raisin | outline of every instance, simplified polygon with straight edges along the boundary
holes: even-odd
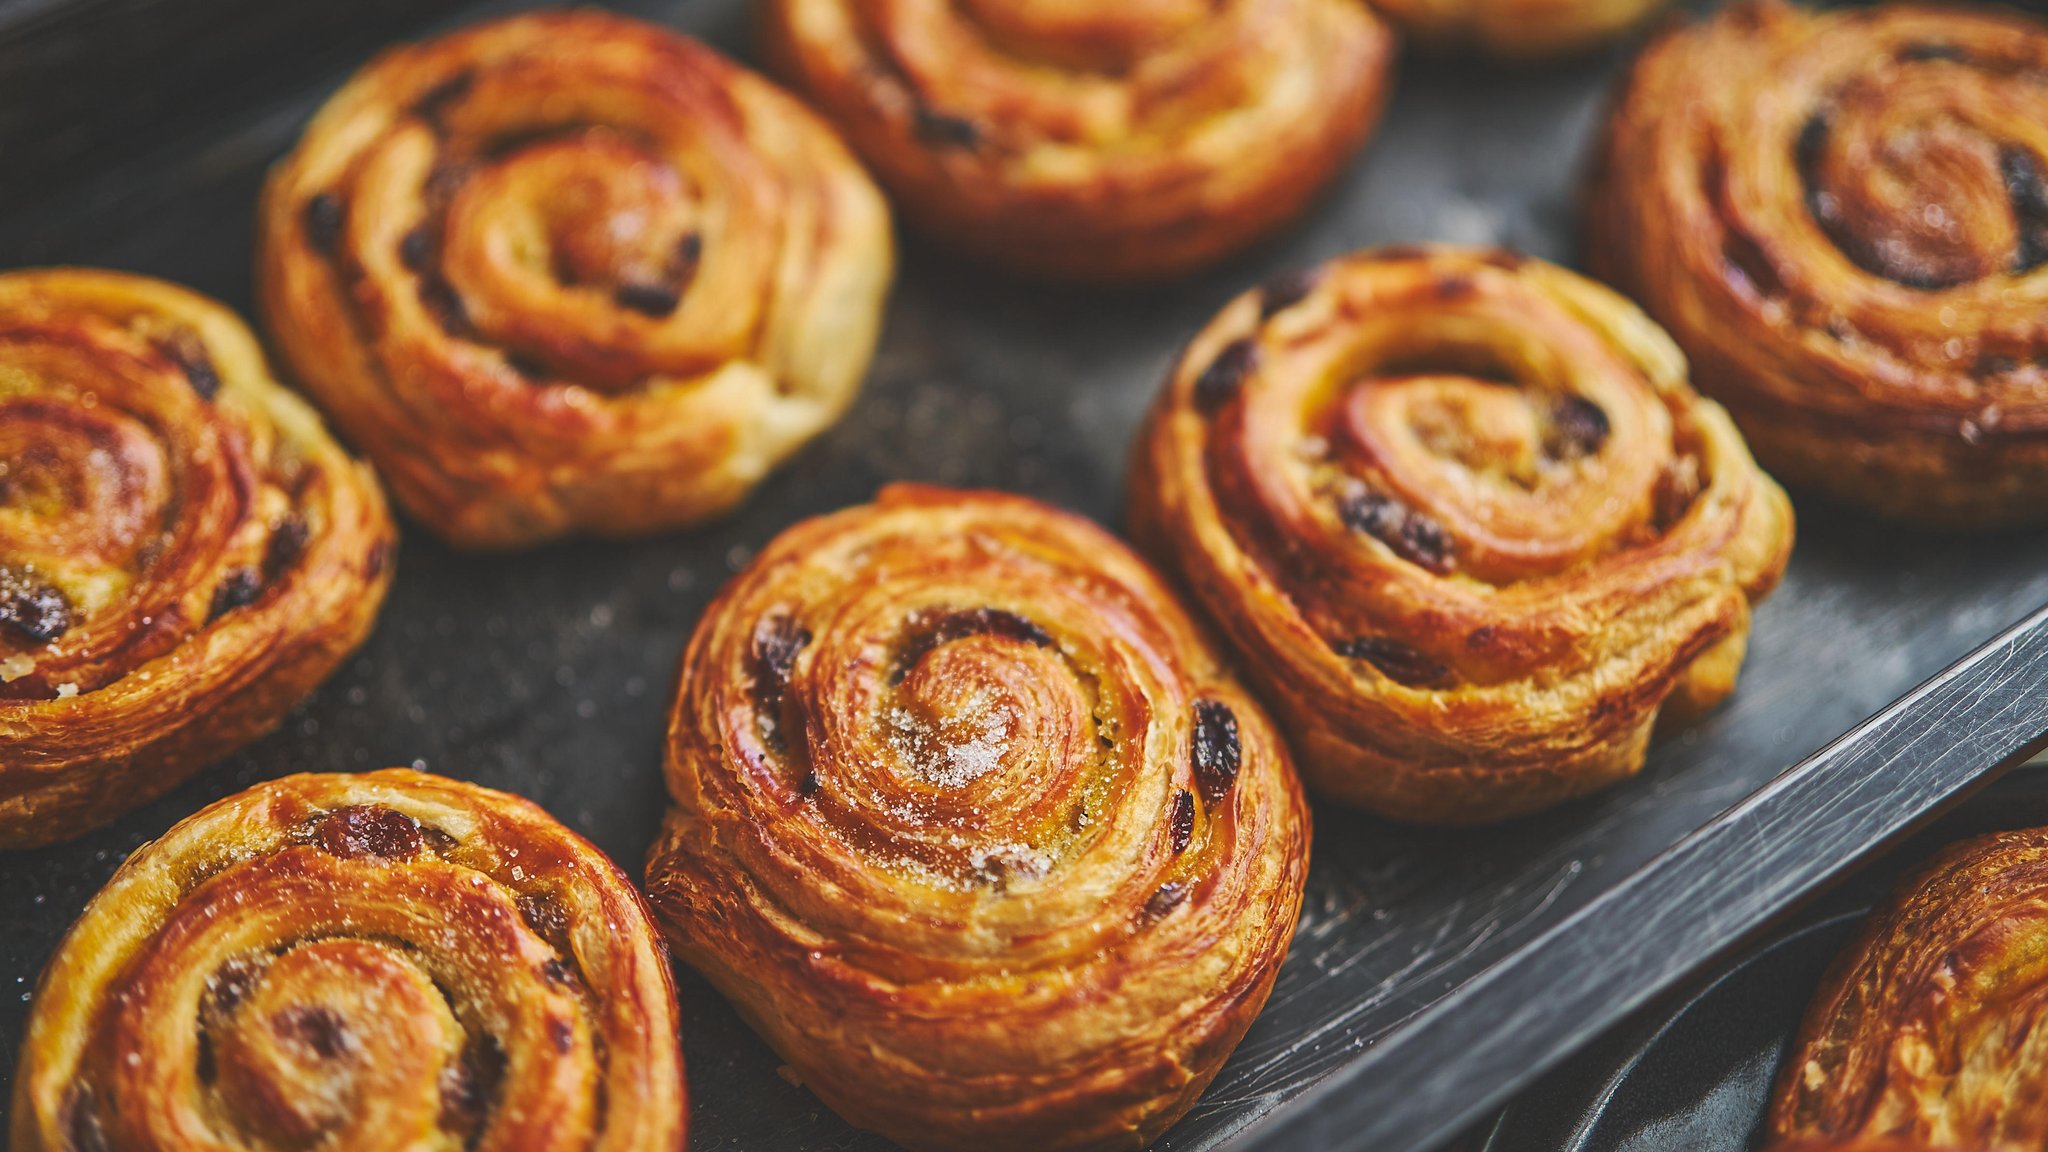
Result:
[[[1237,721],[1233,711],[1221,701],[1205,699],[1194,703],[1194,728],[1192,750],[1194,777],[1205,801],[1214,805],[1233,788],[1241,766],[1241,748]]]
[[[1186,790],[1180,790],[1175,795],[1170,814],[1171,846],[1174,853],[1179,854],[1185,851],[1191,842],[1194,830],[1195,806],[1192,794]]]
[[[567,1020],[557,1017],[548,1019],[546,1027],[550,1040],[559,1054],[566,1055],[573,1051],[575,1035],[573,1025]]]
[[[273,1017],[272,1028],[279,1036],[297,1041],[325,1060],[331,1060],[350,1050],[354,1042],[343,1019],[330,1008],[316,1007],[291,1007]]]
[[[935,648],[954,641],[978,635],[992,635],[1040,647],[1053,647],[1053,637],[1034,622],[1016,613],[1001,609],[983,607],[974,609],[944,612],[934,616],[921,613],[911,620],[912,635],[899,654],[893,681],[900,682],[909,669]]]
[[[331,192],[322,192],[308,199],[303,212],[303,219],[308,238],[315,247],[330,253],[337,249],[345,221],[345,204],[339,196]]]
[[[423,850],[424,840],[419,823],[408,815],[380,806],[358,805],[335,810],[322,819],[314,833],[315,840],[322,849],[339,858],[352,859],[368,857],[391,862],[412,860]]]
[[[1393,497],[1373,491],[1360,485],[1344,494],[1339,501],[1339,516],[1347,527],[1378,539],[1400,558],[1439,575],[1448,573],[1452,567],[1452,545],[1449,535],[1438,522]]]
[[[224,1015],[233,1013],[260,977],[267,961],[246,957],[234,957],[222,962],[206,980],[205,991],[211,1009]]]
[[[431,265],[434,252],[434,240],[428,229],[422,226],[410,230],[401,241],[399,249],[401,260],[408,269],[417,273],[423,271]]]
[[[569,919],[566,911],[556,898],[545,892],[520,894],[514,901],[523,919],[536,934],[559,950],[567,951],[569,947]]]
[[[1451,670],[1446,666],[1403,644],[1382,637],[1360,637],[1334,644],[1333,649],[1340,657],[1368,662],[1392,680],[1407,686],[1429,686],[1443,683],[1451,678]]]
[[[981,140],[981,130],[970,120],[919,106],[915,114],[914,130],[918,139],[927,146],[937,148],[973,150],[979,147]]]
[[[60,1109],[60,1116],[67,1152],[111,1152],[111,1146],[98,1112],[92,1089],[83,1083],[75,1084],[67,1091]]]
[[[259,598],[263,589],[262,579],[256,570],[245,565],[231,570],[216,589],[209,610],[208,621],[213,622],[228,612],[252,603]]]
[[[445,1129],[466,1135],[480,1128],[505,1069],[506,1058],[502,1048],[493,1036],[485,1035],[467,1045],[456,1063],[444,1069],[440,1082],[440,1124]]]
[[[475,331],[467,306],[451,284],[443,276],[436,275],[422,278],[419,284],[419,297],[423,305],[445,332],[457,338],[466,338],[474,335]]]
[[[309,529],[303,517],[297,513],[287,513],[272,525],[263,563],[263,574],[267,580],[275,581],[279,575],[292,567],[302,555],[309,538]]]
[[[614,293],[614,301],[621,307],[658,319],[671,315],[681,303],[681,290],[673,285],[644,281],[629,281],[618,286]]]
[[[1240,339],[1226,346],[1198,376],[1193,387],[1193,395],[1196,406],[1205,411],[1214,411],[1235,398],[1241,390],[1245,378],[1255,370],[1257,362],[1257,348],[1250,339]]]
[[[178,366],[192,388],[202,399],[211,401],[218,392],[221,382],[218,372],[202,340],[197,333],[183,329],[157,342],[157,348]]]
[[[778,698],[792,673],[796,658],[811,641],[811,634],[788,616],[779,614],[762,618],[753,635],[751,652],[758,682],[764,694],[771,694]]]
[[[1186,884],[1178,881],[1163,884],[1143,905],[1139,918],[1141,924],[1154,923],[1169,914],[1185,900],[1188,893]]]
[[[1555,459],[1570,461],[1597,454],[1603,447],[1611,431],[1610,421],[1604,410],[1592,401],[1576,395],[1566,395],[1558,398],[1551,407],[1544,442],[1544,452]]]
[[[2022,148],[2015,146],[2002,149],[1999,158],[2000,171],[2010,199],[2019,235],[2012,266],[2014,272],[2023,273],[2048,262],[2048,180],[2037,157]]]
[[[10,632],[29,644],[46,644],[56,640],[71,628],[74,622],[73,607],[63,592],[51,584],[35,579],[32,572],[0,566],[0,631]]]

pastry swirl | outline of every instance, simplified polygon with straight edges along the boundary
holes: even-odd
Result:
[[[2048,285],[2048,24],[1991,8],[1894,6],[1814,12],[1753,0],[1665,37],[1643,55],[1619,97],[1595,179],[1588,224],[1594,270],[1642,303],[1688,353],[1699,387],[1729,406],[1762,461],[1782,480],[1896,517],[1948,526],[1989,526],[2048,518],[2048,330],[2040,322]]]
[[[507,549],[575,532],[628,536],[699,521],[724,511],[846,408],[868,367],[894,262],[887,206],[830,129],[780,90],[690,39],[630,19],[581,10],[517,16],[381,55],[332,98],[270,178],[261,208],[260,294],[267,321],[289,367],[350,438],[374,459],[405,509],[457,545]]]
[[[133,855],[85,910],[42,977],[16,1077],[13,1152],[183,1152],[304,1148],[682,1152],[686,1119],[675,1000],[664,950],[632,885],[601,853],[525,800],[471,785],[400,769],[359,775],[300,775],[260,785],[203,809]]]
[[[1747,639],[1751,604],[1775,586],[1792,544],[1789,504],[1753,463],[1725,413],[1686,386],[1684,360],[1654,324],[1614,294],[1562,269],[1507,253],[1435,247],[1360,253],[1249,292],[1228,306],[1188,347],[1139,436],[1128,499],[1138,541],[1183,576],[1284,723],[1305,780],[1337,799],[1405,820],[1467,825],[1535,810],[1636,772],[1660,706],[1696,712],[1731,692]]]
[[[394,529],[374,478],[335,444],[311,409],[272,380],[258,345],[237,317],[209,299],[159,281],[109,271],[47,270],[0,275],[0,848],[31,847],[74,836],[173,788],[196,771],[268,731],[367,636],[390,579]]]
[[[876,502],[786,530],[719,595],[688,647],[666,763],[674,807],[648,867],[649,895],[680,954],[724,991],[820,1098],[850,1121],[918,1150],[1139,1149],[1194,1103],[1265,1001],[1293,931],[1304,886],[1310,817],[1270,721],[1234,682],[1156,577],[1118,541],[1078,518],[1021,497],[894,485]]]
[[[1987,835],[1950,846],[1876,912],[1826,976],[1782,1069],[1765,1131],[1775,1140],[1851,1141],[1883,1137],[1977,1152],[2030,1152],[2048,1145],[2048,1034],[2039,1025],[2048,976],[2048,828]]]
[[[1393,38],[1362,0],[1140,0],[1113,5],[1075,0],[768,0],[764,8],[768,52],[778,72],[834,120],[919,226],[973,254],[1036,274],[1090,280],[1147,280],[1190,269],[1239,249],[1295,216],[1363,143],[1376,122],[1390,82]]]

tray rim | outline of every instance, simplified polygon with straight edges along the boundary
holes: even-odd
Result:
[[[1843,875],[2048,746],[2048,606],[2042,607],[1737,803],[1518,950],[1451,991],[1321,1081],[1248,1124],[1227,1144],[1235,1152],[1273,1152],[1306,1147],[1338,1152],[1421,1152],[1451,1140],[1643,1005],[1729,955]],[[1898,766],[1927,739],[1949,740],[1913,773]],[[1431,1073],[1448,1047],[1469,1075],[1455,1082]],[[1541,1000],[1525,995],[1530,983],[1545,989]]]

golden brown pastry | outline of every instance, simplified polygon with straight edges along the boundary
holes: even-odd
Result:
[[[382,54],[330,100],[268,182],[261,211],[260,294],[267,321],[288,365],[349,438],[374,459],[405,508],[458,546],[512,548],[574,532],[633,535],[704,520],[736,504],[774,467],[832,422],[851,400],[871,358],[894,261],[889,221],[881,196],[829,128],[784,93],[697,43],[654,26],[588,9],[519,16]]]
[[[1401,820],[1465,825],[1525,814],[1636,772],[1661,706],[1692,716],[1731,692],[1749,634],[1750,605],[1773,588],[1788,558],[1793,526],[1783,493],[1756,468],[1725,413],[1686,386],[1684,360],[1657,327],[1609,290],[1543,262],[1496,251],[1419,247],[1359,253],[1243,294],[1195,338],[1172,373],[1135,450],[1129,509],[1138,541],[1183,577],[1283,721],[1305,780],[1330,796]]]
[[[1908,882],[1872,918],[1826,976],[1782,1069],[1766,1130],[1772,1138],[1848,1141],[1879,1136],[1982,1152],[2034,1152],[2048,1145],[2048,1030],[2041,1027],[2042,1005],[2048,993],[2048,828],[1988,835],[1951,846]]]
[[[1393,38],[1361,0],[765,0],[767,50],[778,71],[836,122],[917,224],[970,253],[1036,274],[1092,280],[1137,280],[1185,271],[1236,251],[1295,216],[1365,142],[1389,88]]]
[[[1619,38],[1665,5],[1665,0],[1374,0],[1376,6],[1417,42],[1434,48],[1476,51],[1492,57],[1514,60],[1535,60],[1581,53]]]
[[[1664,38],[1643,55],[1619,97],[1595,180],[1588,225],[1594,271],[1640,301],[1688,353],[1700,388],[1728,405],[1762,461],[1783,480],[1896,517],[1954,528],[2048,520],[2048,209],[2048,24],[1997,8],[1890,6],[1810,12],[1765,0],[1749,0]]]
[[[686,1117],[676,1007],[667,960],[637,892],[601,853],[527,801],[472,785],[396,768],[362,775],[299,775],[260,785],[203,809],[133,855],[85,910],[42,976],[15,1080],[12,1152],[184,1152],[280,1149],[682,1152]]]
[[[272,380],[259,346],[237,317],[213,301],[160,281],[101,270],[44,270],[0,275],[0,848],[27,848],[76,835],[158,795],[272,728],[367,636],[391,576],[394,528],[371,472],[341,452],[310,408]]]
[[[681,955],[723,990],[819,1097],[848,1120],[917,1150],[1044,1151],[1143,1148],[1190,1108],[1266,1000],[1297,919],[1309,850],[1309,815],[1270,721],[1234,682],[1159,580],[1121,543],[1083,520],[1021,497],[895,485],[875,503],[799,524],[774,540],[710,607],[687,652],[666,762],[674,807],[648,867],[649,895]]]

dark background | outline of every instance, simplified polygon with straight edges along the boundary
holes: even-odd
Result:
[[[11,1069],[37,972],[77,913],[126,853],[206,802],[267,776],[409,763],[529,795],[637,872],[661,813],[660,736],[681,647],[704,603],[732,570],[792,520],[865,499],[895,477],[1020,490],[1117,524],[1125,446],[1180,343],[1238,290],[1271,274],[1366,244],[1432,239],[1509,245],[1569,264],[1574,253],[1575,183],[1605,87],[1628,52],[1622,51],[1543,70],[1408,59],[1386,122],[1364,157],[1299,226],[1215,271],[1152,290],[1114,293],[1019,283],[955,260],[909,236],[885,336],[866,390],[848,417],[719,526],[629,544],[571,543],[511,557],[457,556],[408,524],[392,595],[373,640],[273,736],[107,830],[46,852],[0,856],[0,1076]],[[1732,705],[1654,750],[1644,776],[1598,798],[1503,828],[1465,833],[1418,832],[1321,806],[1305,919],[1271,1004],[1209,1094],[1161,1148],[1213,1148],[1780,771],[2048,598],[2048,539],[2036,534],[1969,540],[1911,534],[1800,498],[1801,538],[1785,587],[1759,613],[1744,685]],[[261,176],[327,91],[389,38],[522,4],[351,0],[0,0],[0,266],[87,262],[169,277],[249,310],[251,213]],[[681,983],[696,1149],[880,1149],[774,1073],[777,1061],[699,980]],[[666,21],[750,59],[747,18],[740,0],[643,0],[613,6]]]

